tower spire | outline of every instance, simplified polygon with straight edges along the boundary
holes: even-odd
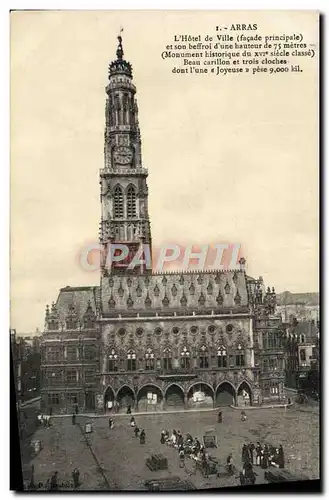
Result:
[[[111,262],[111,272],[121,272],[138,274],[151,271],[143,266],[130,269],[128,265],[132,259],[146,244],[150,247],[147,255],[151,255],[151,233],[148,209],[147,169],[142,166],[141,142],[138,117],[138,110],[136,98],[136,88],[133,81],[131,64],[125,60],[121,33],[122,27],[117,39],[116,59],[109,64],[109,83],[106,88],[107,97],[106,101],[105,114],[104,168],[101,172],[102,195],[102,209],[100,239],[106,249],[106,256],[111,244],[125,244],[129,250],[129,254],[124,262]],[[110,269],[104,269],[105,275],[110,273]]]

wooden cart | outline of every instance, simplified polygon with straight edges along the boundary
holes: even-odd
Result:
[[[217,436],[215,427],[206,427],[204,431],[203,442],[204,447],[207,448],[217,448]]]
[[[196,490],[195,486],[189,481],[180,479],[179,477],[171,477],[158,479],[146,480],[144,484],[148,491],[181,491]]]
[[[310,479],[306,475],[302,474],[295,475],[284,469],[280,469],[278,470],[270,470],[265,472],[265,479],[270,483],[290,482],[303,481],[308,480]]]

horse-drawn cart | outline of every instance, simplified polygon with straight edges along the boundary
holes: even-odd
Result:
[[[219,464],[217,460],[213,457],[209,457],[205,460],[199,459],[196,460],[196,471],[198,470],[201,472],[202,476],[206,478],[214,476],[218,477],[219,475]]]

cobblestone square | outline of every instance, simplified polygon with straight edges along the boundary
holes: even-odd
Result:
[[[241,466],[241,448],[244,443],[252,441],[277,445],[282,444],[284,449],[286,469],[296,475],[303,474],[312,479],[319,479],[319,407],[301,409],[297,407],[288,409],[281,408],[254,410],[247,411],[247,422],[240,421],[240,412],[229,408],[223,410],[223,424],[217,423],[217,411],[151,415],[135,415],[137,425],[146,432],[146,443],[141,445],[129,425],[130,415],[114,416],[115,426],[111,431],[108,427],[108,418],[77,416],[77,425],[72,425],[71,417],[54,417],[50,429],[39,428],[32,439],[42,441],[42,448],[38,455],[30,460],[23,456],[24,481],[29,482],[32,463],[34,466],[34,480],[42,488],[55,470],[59,472],[58,479],[61,490],[68,489],[68,482],[72,482],[72,470],[76,467],[80,469],[81,489],[86,490],[105,489],[128,490],[143,490],[145,480],[178,475],[181,479],[191,481],[196,488],[214,488],[239,485],[239,481],[235,476],[204,479],[199,471],[195,474],[192,460],[186,459],[184,468],[179,468],[179,458],[176,450],[160,443],[160,433],[162,429],[175,429],[201,439],[206,427],[212,426],[216,429],[218,448],[209,450],[210,454],[218,459],[220,464],[224,464],[228,453],[233,452],[234,463],[239,470]],[[157,472],[150,471],[145,464],[146,459],[152,455],[162,453],[168,460],[168,470]],[[257,478],[256,484],[264,482],[264,471],[256,466]],[[87,422],[92,422],[93,432],[85,437],[83,431]],[[220,472],[224,472],[224,468],[220,466]],[[90,447],[85,442],[89,439]]]

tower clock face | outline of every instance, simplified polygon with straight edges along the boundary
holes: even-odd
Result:
[[[133,156],[131,149],[127,147],[122,146],[117,148],[116,149],[114,153],[114,158],[115,162],[123,165],[127,165],[131,163]]]

